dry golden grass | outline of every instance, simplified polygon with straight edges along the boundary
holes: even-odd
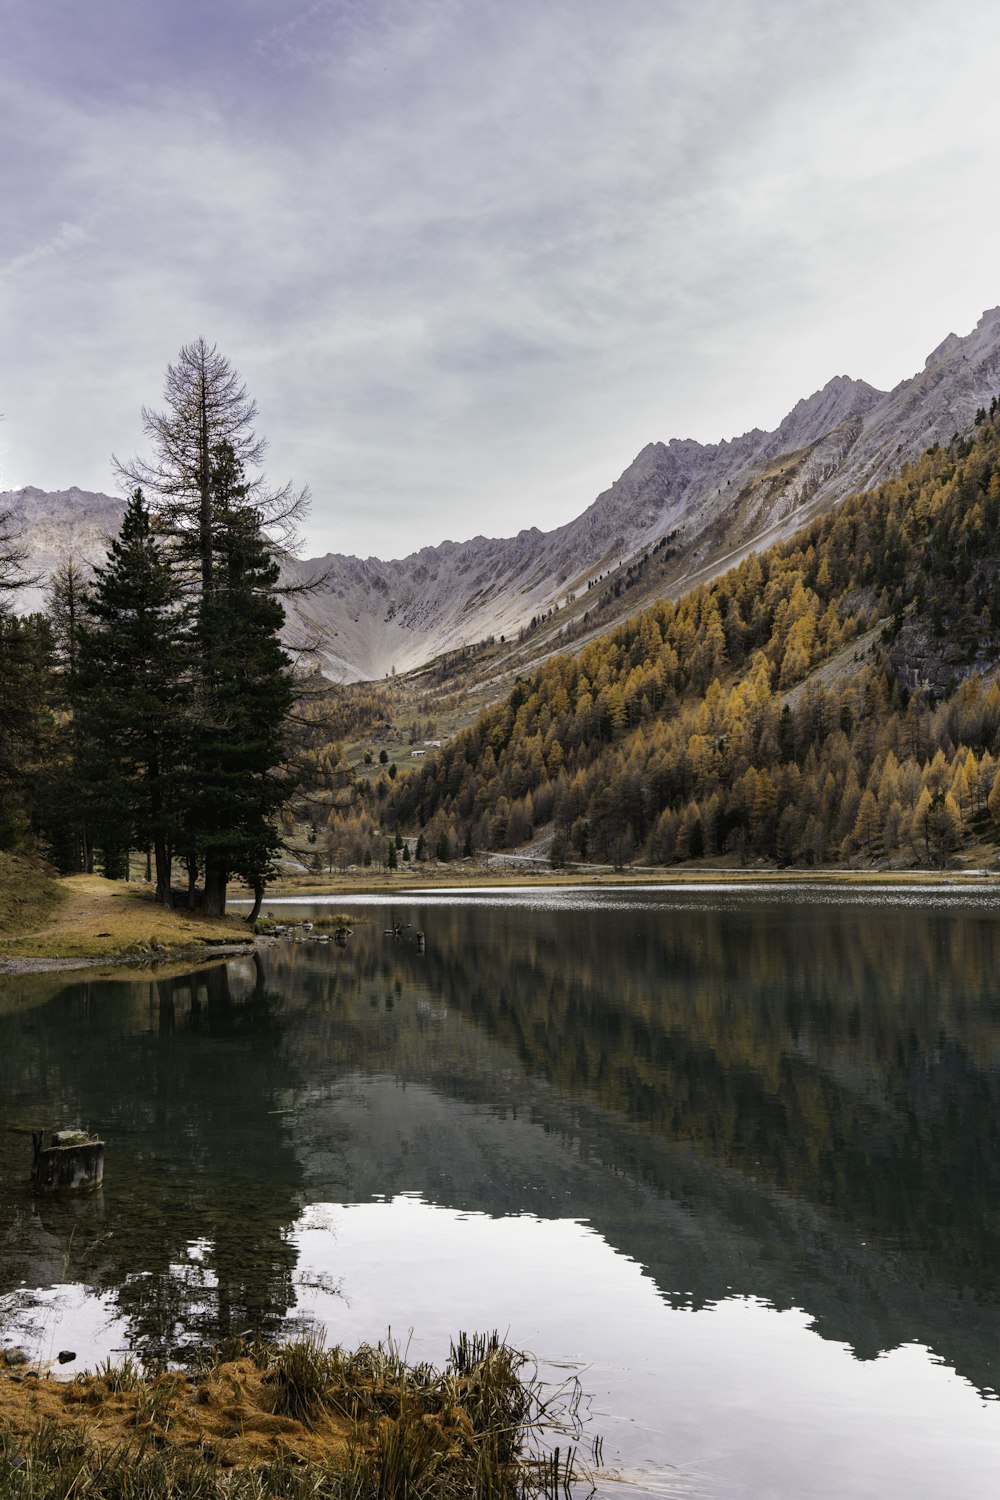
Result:
[[[0,957],[17,958],[111,959],[157,955],[248,939],[246,924],[240,918],[212,919],[182,910],[167,910],[153,901],[145,884],[111,881],[95,875],[79,875],[48,881],[54,892],[48,901],[40,901],[23,913],[19,926],[0,926]]]
[[[94,1449],[114,1450],[135,1439],[144,1430],[169,1437],[173,1446],[209,1449],[216,1461],[224,1466],[274,1462],[283,1457],[316,1462],[346,1453],[353,1426],[347,1419],[326,1411],[320,1424],[312,1428],[275,1410],[276,1389],[272,1376],[247,1357],[223,1364],[196,1383],[183,1373],[168,1373],[121,1388],[114,1374],[84,1377],[69,1383],[9,1374],[0,1378],[0,1424],[4,1431],[25,1439],[45,1424],[81,1432]]]
[[[0,852],[0,939],[5,939],[31,930],[53,916],[64,897],[56,878],[36,862],[11,854]]]
[[[444,1370],[407,1365],[393,1345],[327,1351],[316,1338],[279,1346],[242,1338],[203,1358],[191,1374],[177,1371],[145,1376],[131,1360],[64,1384],[23,1370],[0,1371],[0,1495],[36,1500],[75,1495],[95,1500],[173,1500],[182,1495],[208,1500],[313,1500],[320,1494],[345,1500],[550,1500],[567,1490],[576,1470],[572,1451],[554,1464],[539,1439],[545,1431],[579,1436],[578,1387],[570,1398],[548,1398],[526,1369],[529,1361],[494,1335],[459,1339]]]

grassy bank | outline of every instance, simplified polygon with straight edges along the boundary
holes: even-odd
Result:
[[[459,1338],[443,1371],[405,1363],[394,1346],[328,1351],[311,1339],[283,1346],[235,1339],[188,1372],[143,1377],[131,1362],[68,1382],[37,1378],[16,1368],[0,1374],[0,1496],[14,1500],[70,1495],[88,1500],[158,1500],[181,1495],[206,1500],[295,1500],[322,1496],[356,1500],[531,1500],[564,1492],[574,1460],[554,1460],[542,1451],[542,1432],[556,1420],[562,1433],[577,1426],[574,1402],[552,1403],[529,1374],[527,1359],[493,1337]]]
[[[53,919],[54,915],[65,900],[65,893],[56,879],[36,863],[8,853],[0,852],[0,940],[7,941],[21,937]]]
[[[153,901],[146,883],[110,881],[92,874],[58,878],[26,860],[0,854],[0,958],[16,965],[37,960],[86,961],[142,959],[212,949],[228,943],[246,943],[250,937],[241,918],[212,919],[182,910],[167,910]]]

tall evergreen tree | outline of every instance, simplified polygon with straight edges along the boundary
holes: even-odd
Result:
[[[191,737],[185,786],[182,851],[188,863],[191,899],[199,867],[205,871],[205,910],[218,915],[224,911],[228,878],[236,872],[249,880],[260,898],[278,843],[272,816],[287,792],[276,772],[283,749],[282,724],[291,701],[289,665],[277,638],[284,616],[278,595],[277,545],[290,545],[308,493],[270,487],[260,469],[267,443],[255,433],[256,406],[237,372],[216,348],[200,339],[182,347],[176,363],[167,367],[164,411],[143,410],[143,426],[152,446],[152,458],[115,462],[121,475],[145,488],[159,526],[172,543],[172,561],[189,592],[195,621]]]
[[[212,530],[211,588],[200,598],[195,635],[198,649],[195,730],[188,779],[188,844],[204,867],[205,912],[218,916],[224,913],[229,876],[237,873],[253,887],[257,899],[250,919],[255,918],[280,840],[274,818],[290,786],[279,770],[285,750],[284,726],[293,696],[289,659],[279,641],[285,612],[277,595],[278,569],[262,536],[260,511],[254,506],[241,463],[231,444],[223,442],[214,450],[211,474]]]
[[[76,672],[79,637],[83,616],[83,598],[89,574],[73,557],[68,557],[52,572],[48,587],[48,615],[52,625],[58,661],[71,679]]]
[[[23,571],[28,549],[19,539],[17,518],[9,508],[0,512],[0,848],[12,848],[26,834],[32,821],[34,801],[32,790],[42,763],[42,747],[52,725],[50,694],[53,643],[50,629],[41,615],[18,620],[11,613],[11,601],[16,592],[36,580]]]
[[[0,608],[0,848],[12,849],[39,832],[45,780],[53,757],[55,729],[54,700],[54,645],[50,624],[42,614],[18,618]]]
[[[199,338],[181,348],[176,363],[168,365],[164,386],[165,410],[142,409],[143,429],[152,446],[152,459],[113,460],[119,474],[130,485],[142,487],[166,531],[184,539],[204,594],[212,589],[214,533],[212,474],[215,449],[227,442],[243,472],[247,500],[258,512],[260,528],[273,540],[287,546],[294,540],[295,528],[308,503],[308,491],[294,492],[290,484],[277,488],[270,487],[260,469],[268,444],[254,429],[258,409],[237,371],[216,347]]]
[[[56,702],[59,716],[54,757],[49,768],[45,796],[46,839],[49,859],[64,873],[93,871],[93,844],[82,762],[82,742],[76,700],[78,681],[80,636],[84,623],[84,595],[88,574],[76,560],[68,556],[50,577],[47,593],[48,613],[54,640]]]
[[[141,490],[136,490],[127,506],[119,536],[110,547],[106,564],[98,569],[85,598],[86,625],[80,635],[77,697],[86,778],[105,850],[154,847],[157,900],[170,906],[172,853],[181,818],[182,768],[190,694],[190,620],[172,560],[154,532]]]

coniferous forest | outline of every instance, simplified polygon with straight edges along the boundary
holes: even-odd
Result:
[[[661,601],[573,657],[553,659],[386,796],[386,815],[406,831],[422,829],[430,849],[453,853],[518,846],[542,825],[553,825],[553,864],[570,860],[661,864],[724,854],[804,866],[880,860],[942,867],[963,844],[993,839],[1000,820],[1000,694],[994,675],[1000,655],[1000,419],[996,400],[969,434],[928,452],[879,489],[853,497],[803,531],[679,599]]]
[[[254,433],[255,406],[226,359],[198,340],[167,371],[165,411],[142,413],[154,458],[117,465],[132,491],[120,533],[91,577],[69,560],[52,577],[48,612],[19,618],[12,609],[24,562],[8,524],[0,529],[0,683],[0,848],[36,847],[60,869],[123,874],[128,850],[149,850],[159,900],[177,899],[177,870],[209,914],[224,911],[228,879],[239,876],[261,895],[276,866],[293,794],[306,797],[353,860],[415,838],[417,855],[441,859],[518,846],[548,828],[552,863],[669,864],[707,856],[811,867],[843,863],[945,866],[964,847],[996,843],[1000,821],[1000,412],[996,400],[969,433],[929,450],[878,489],[850,498],[811,526],[675,601],[663,599],[578,653],[549,660],[411,774],[356,777],[329,729],[328,700],[336,698],[339,733],[360,731],[392,708],[379,684],[304,691],[280,638],[284,618],[275,545],[287,540],[306,497],[268,487],[259,472],[264,446]]]
[[[273,543],[287,537],[306,496],[269,488],[258,472],[265,445],[254,433],[255,406],[236,372],[216,349],[200,340],[184,347],[167,372],[164,411],[142,411],[153,460],[116,463],[131,493],[119,536],[90,578],[70,559],[51,578],[48,613],[17,618],[10,606],[26,576],[8,517],[0,562],[0,682],[4,699],[0,730],[0,848],[37,847],[63,872],[100,870],[111,877],[124,875],[129,850],[150,850],[158,900],[172,904],[174,866],[184,867],[192,905],[196,886],[206,914],[224,913],[228,880],[238,875],[261,895],[279,846],[276,814],[287,795],[284,734],[293,696],[291,662],[279,639],[284,620]]]

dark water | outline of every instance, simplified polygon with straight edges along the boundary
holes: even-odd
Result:
[[[103,1194],[74,1204],[34,1202],[23,1185],[31,1153],[25,1136],[0,1135],[0,1302],[5,1342],[27,1343],[42,1360],[68,1345],[89,1361],[127,1345],[169,1359],[194,1340],[318,1321],[338,1343],[398,1335],[420,1357],[440,1358],[458,1329],[498,1327],[552,1371],[576,1370],[592,1399],[591,1432],[604,1434],[606,1465],[632,1488],[661,1494],[799,1497],[994,1495],[1000,1466],[1000,1404],[995,1399],[1000,1321],[1000,971],[992,894],[781,894],[717,890],[430,898],[390,909],[404,936],[386,937],[390,907],[358,900],[348,943],[285,943],[248,960],[140,984],[60,976],[0,982],[0,1066],[4,1124],[87,1124],[109,1141]]]

